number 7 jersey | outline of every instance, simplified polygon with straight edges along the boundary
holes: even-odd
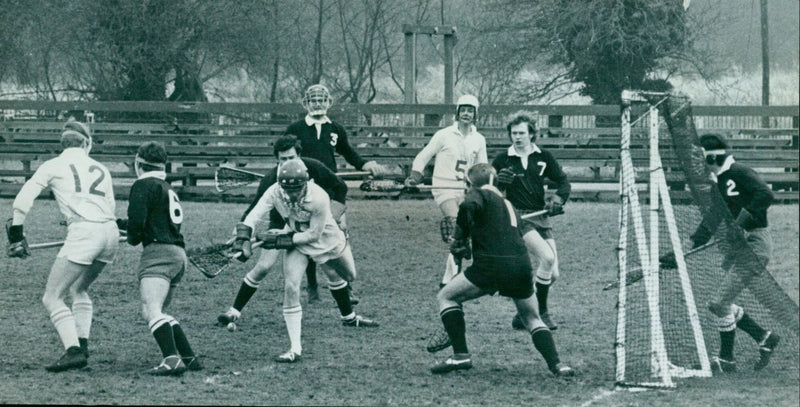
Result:
[[[54,195],[60,210],[69,223],[76,221],[85,221],[99,223],[115,220],[115,204],[112,180],[108,169],[102,164],[89,157],[82,148],[67,148],[58,156],[44,162],[22,188],[14,201],[14,224],[22,224],[34,201],[44,188],[50,187]]]

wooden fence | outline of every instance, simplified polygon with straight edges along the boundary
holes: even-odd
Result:
[[[224,163],[259,171],[275,164],[271,146],[291,122],[301,119],[306,112],[297,104],[129,102],[78,102],[0,101],[1,116],[0,129],[0,196],[12,197],[41,162],[58,154],[60,129],[68,115],[92,123],[95,142],[92,155],[111,168],[119,197],[124,198],[134,178],[132,163],[136,148],[144,141],[153,140],[164,142],[170,155],[169,179],[180,183],[175,187],[183,198],[240,201],[250,199],[254,189],[248,188],[225,195],[217,194],[210,185],[216,167]],[[536,142],[543,147],[550,149],[568,173],[572,182],[581,185],[573,195],[576,199],[618,199],[615,186],[619,169],[619,106],[521,106],[482,106],[479,110],[479,129],[486,137],[490,160],[509,145],[505,125],[510,114],[523,111],[537,118],[542,135]],[[758,170],[782,201],[798,201],[798,106],[693,106],[694,118],[699,134],[721,133],[729,139],[737,160]],[[376,160],[395,169],[398,178],[403,176],[414,157],[437,129],[450,124],[455,107],[447,105],[392,105],[338,105],[329,110],[330,116],[347,128],[350,141],[364,158]],[[633,128],[634,146],[643,147],[647,143],[644,125]],[[679,172],[668,172],[668,181],[676,188],[683,188]],[[354,189],[350,196],[375,196]],[[350,169],[343,159],[338,158],[341,170]],[[664,156],[664,165],[668,168],[674,158]],[[769,128],[762,128],[762,118],[768,118]]]

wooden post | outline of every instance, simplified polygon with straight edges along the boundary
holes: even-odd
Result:
[[[768,13],[768,7],[767,0],[760,0],[761,18],[761,33],[762,55],[762,105],[767,107],[770,103],[770,77],[769,54],[769,44]],[[762,128],[770,128],[769,117],[765,115],[762,119]]]

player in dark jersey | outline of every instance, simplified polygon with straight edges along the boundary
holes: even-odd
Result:
[[[755,364],[755,370],[760,370],[767,366],[772,354],[780,339],[778,335],[761,327],[744,309],[732,302],[754,277],[767,268],[772,250],[772,240],[768,229],[767,212],[774,198],[772,191],[754,170],[736,162],[728,152],[728,145],[720,135],[708,134],[700,138],[707,166],[728,209],[745,236],[745,241],[751,250],[737,250],[738,244],[731,244],[731,250],[725,256],[721,267],[727,272],[717,301],[709,304],[709,308],[716,317],[720,336],[720,355],[711,359],[712,369],[718,372],[728,372],[737,370],[733,353],[736,328],[741,329],[751,336],[759,345],[760,360]],[[697,230],[691,237],[695,248],[708,242],[714,234],[725,215],[713,213],[704,218]],[[729,230],[727,238],[735,241],[739,239],[737,230]]]
[[[309,157],[320,161],[332,171],[337,172],[335,153],[340,154],[347,162],[358,170],[368,171],[374,176],[380,176],[385,172],[382,166],[373,161],[364,160],[349,143],[346,131],[343,126],[333,121],[326,114],[332,103],[332,98],[327,88],[320,84],[314,84],[307,89],[301,103],[308,113],[304,119],[293,123],[288,126],[286,133],[296,135],[300,142],[302,151],[297,151],[304,157]],[[308,286],[309,300],[315,300],[319,298],[317,289],[316,266],[314,262],[310,262],[306,271]],[[355,299],[351,291],[351,301]]]
[[[458,274],[443,287],[437,296],[442,323],[452,343],[454,355],[430,369],[435,374],[472,368],[472,361],[467,349],[462,302],[498,292],[500,295],[512,298],[531,335],[534,345],[544,358],[550,371],[557,376],[574,376],[573,369],[561,362],[550,330],[539,317],[537,304],[533,297],[534,292],[532,270],[526,248],[517,228],[520,220],[511,204],[493,184],[496,172],[490,164],[476,164],[468,170],[467,180],[471,187],[460,205],[456,222],[457,226],[451,251],[458,261],[474,257],[473,264],[463,272]]]
[[[127,241],[131,246],[142,244],[143,248],[138,268],[143,315],[163,355],[163,361],[149,372],[155,375],[178,375],[188,370],[201,370],[202,366],[192,349],[181,326],[175,318],[163,312],[164,308],[169,305],[172,293],[184,274],[187,260],[184,250],[184,239],[181,233],[181,225],[184,219],[184,213],[177,195],[166,180],[165,166],[168,158],[164,145],[156,142],[146,142],[138,148],[135,165],[138,178],[131,187],[127,220],[117,221],[128,229]]]
[[[218,316],[218,322],[223,326],[236,321],[241,317],[241,311],[256,291],[260,283],[267,275],[269,270],[278,260],[280,250],[262,249],[258,262],[245,276],[232,305],[228,310]],[[311,179],[326,191],[331,200],[330,205],[333,217],[342,230],[346,230],[345,204],[347,191],[347,185],[334,173],[319,161],[311,158],[300,158],[306,166]],[[277,140],[274,147],[274,152],[279,164],[297,158],[302,149],[296,137],[292,135],[286,135]],[[269,187],[277,182],[277,166],[266,173],[259,185],[255,198],[241,217],[242,222]],[[269,230],[280,230],[284,228],[285,221],[275,209],[270,212]]]
[[[504,191],[507,198],[522,215],[547,208],[550,216],[563,213],[563,205],[568,199],[571,189],[567,176],[551,153],[542,149],[534,143],[537,132],[535,119],[524,115],[518,115],[506,126],[512,144],[506,151],[499,154],[491,164],[498,172],[498,183],[500,190]],[[550,316],[547,303],[550,286],[555,282],[559,275],[556,245],[549,220],[545,217],[534,217],[522,222],[520,229],[532,261],[539,261],[536,273],[536,294],[541,318],[551,330],[557,329],[557,325]],[[556,193],[548,203],[545,198],[545,178],[556,184]],[[512,321],[512,326],[516,329],[525,329],[520,318],[517,314]]]

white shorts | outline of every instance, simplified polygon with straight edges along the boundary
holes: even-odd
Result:
[[[437,205],[441,205],[442,203],[455,198],[459,204],[464,200],[465,192],[465,185],[464,181],[452,180],[445,180],[438,178],[432,178],[432,186],[435,187],[439,186],[454,187],[459,187],[462,189],[432,189],[431,192]]]
[[[318,264],[323,264],[332,259],[340,257],[346,248],[348,243],[343,231],[334,225],[326,225],[319,240],[306,244],[297,245],[296,250],[305,255]]]
[[[113,263],[119,246],[119,231],[114,220],[104,223],[82,222],[77,222],[71,223],[68,227],[68,231],[65,243],[58,253],[57,257],[65,257],[70,261],[77,264],[89,265],[96,261],[107,263]]]

